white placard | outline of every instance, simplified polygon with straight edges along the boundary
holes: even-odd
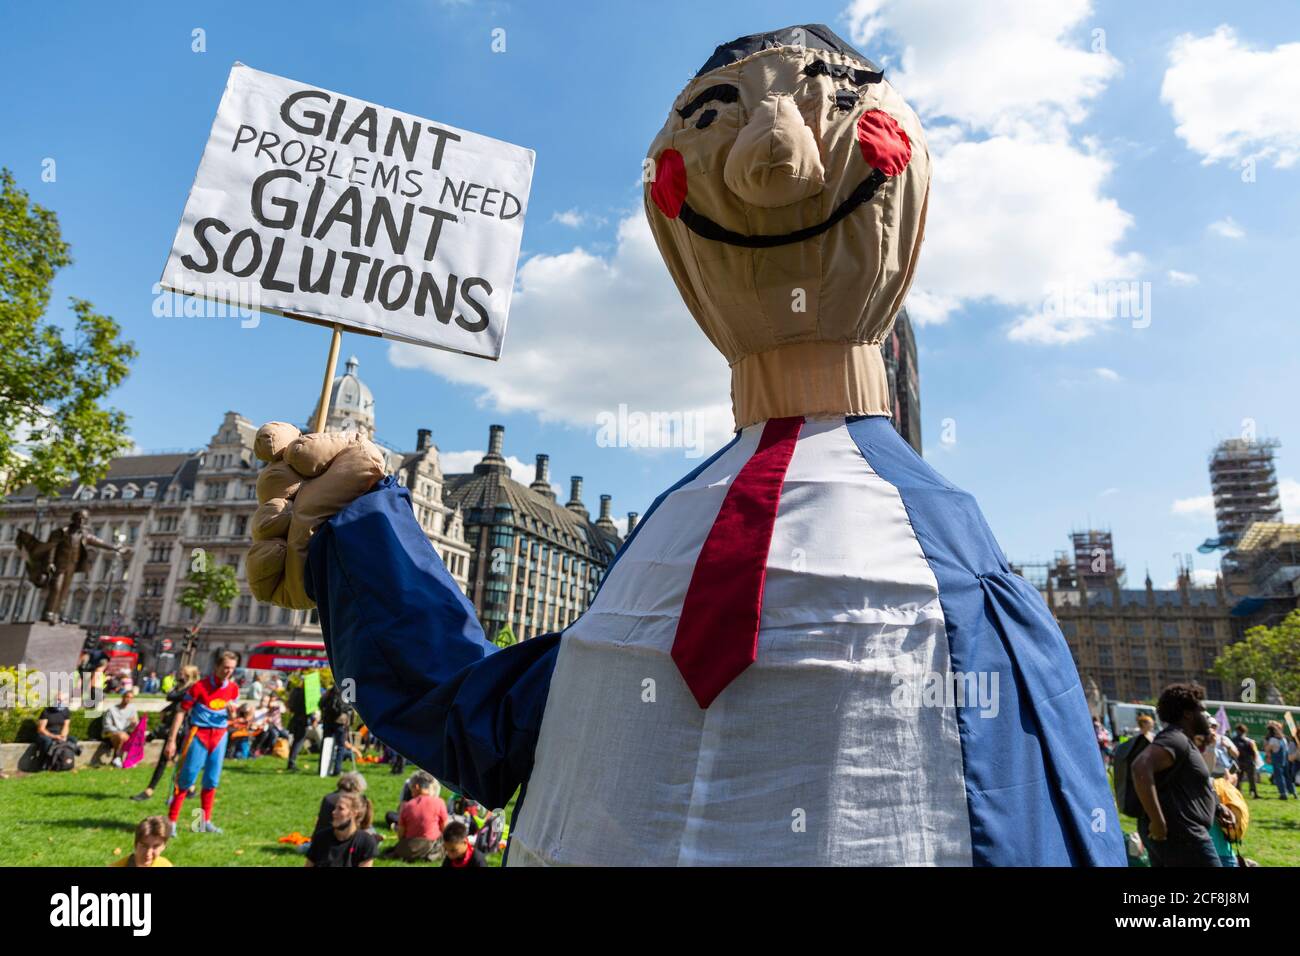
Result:
[[[236,64],[229,78],[160,284],[167,290],[491,359],[499,357],[506,328],[534,163],[534,151]]]

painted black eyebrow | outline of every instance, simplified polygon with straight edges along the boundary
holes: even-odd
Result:
[[[677,111],[683,120],[687,119],[702,106],[707,103],[716,100],[728,103],[735,103],[739,98],[739,90],[737,86],[730,84],[719,84],[708,88],[699,93],[681,109]]]
[[[880,82],[883,78],[883,71],[877,72],[854,68],[847,65],[835,65],[819,59],[813,59],[806,66],[803,73],[810,76],[827,75],[836,79],[848,79],[855,85],[860,86]]]

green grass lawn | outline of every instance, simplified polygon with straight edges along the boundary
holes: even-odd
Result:
[[[164,796],[170,792],[170,771],[163,779],[161,790],[146,804],[127,799],[144,788],[154,768],[150,762],[124,771],[105,766],[62,773],[48,772],[0,779],[0,866],[103,866],[131,851],[134,828],[146,815],[166,815]],[[169,843],[165,856],[177,866],[303,866],[304,858],[293,845],[277,843],[278,838],[296,831],[310,836],[321,798],[335,788],[335,779],[317,777],[317,756],[303,754],[297,774],[284,771],[284,760],[266,756],[246,761],[226,760],[212,818],[224,834],[192,833],[185,827],[192,811],[199,809],[199,796],[189,797],[183,809],[178,836]],[[396,809],[405,775],[391,775],[386,764],[360,766],[368,782],[367,795],[375,806],[376,829],[385,837],[380,848],[394,845],[397,836],[384,825],[384,813]],[[376,859],[375,866],[429,866]],[[499,853],[489,860],[499,866]]]
[[[147,803],[134,803],[127,798],[144,788],[153,766],[144,764],[126,771],[95,767],[68,773],[43,773],[0,779],[0,865],[103,866],[131,850],[134,827],[145,815],[166,813],[162,795],[168,791],[170,775],[164,777],[163,790]],[[300,773],[284,772],[284,761],[271,757],[226,762],[214,811],[214,821],[226,831],[222,834],[198,834],[182,828],[165,853],[178,866],[303,866],[303,856],[291,845],[277,843],[278,838],[295,831],[309,835],[321,797],[334,788],[334,779],[317,777],[317,757],[304,754]],[[1242,852],[1262,866],[1300,866],[1300,800],[1279,801],[1274,788],[1261,782],[1259,799],[1248,799],[1252,816]],[[367,794],[375,805],[377,829],[385,835],[384,846],[392,845],[396,836],[383,825],[383,813],[396,808],[404,776],[391,775],[386,765],[362,765],[369,786]],[[182,825],[200,805],[196,795],[187,801],[182,816]],[[377,859],[375,866],[424,866]],[[1121,816],[1124,832],[1133,832],[1137,822]],[[499,866],[499,854],[489,860]]]
[[[1300,800],[1279,801],[1275,787],[1262,781],[1259,785],[1260,798],[1246,797],[1250,812],[1249,826],[1240,848],[1241,854],[1265,867],[1300,867]],[[1136,819],[1121,815],[1122,828],[1126,834],[1136,831]]]

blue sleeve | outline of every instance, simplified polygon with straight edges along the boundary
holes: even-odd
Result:
[[[306,592],[317,604],[321,626],[335,681],[352,680],[356,709],[377,737],[419,766],[488,807],[503,807],[530,773],[544,706],[559,645],[559,634],[544,635],[501,650],[486,640],[471,604],[446,569],[413,515],[409,492],[389,476],[319,528],[310,545],[306,573]]]

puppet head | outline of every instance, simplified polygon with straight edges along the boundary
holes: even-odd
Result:
[[[670,272],[695,319],[732,367],[732,399],[737,428],[776,416],[890,413],[887,376],[878,346],[889,331],[911,283],[923,233],[930,180],[929,154],[918,119],[874,64],[822,25],[807,25],[743,37],[719,47],[682,92],[650,149],[645,204],[650,226]]]

